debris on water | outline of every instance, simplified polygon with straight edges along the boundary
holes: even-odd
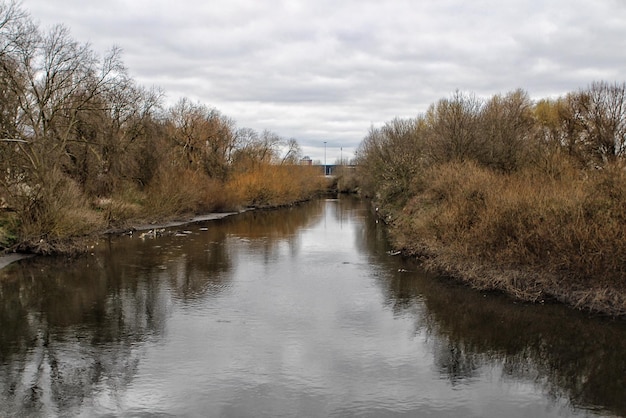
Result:
[[[391,256],[396,256],[402,253],[400,252],[402,251],[398,251],[390,250],[391,251],[387,251],[387,254]]]
[[[175,237],[182,237],[187,236],[192,234],[194,232],[187,230],[177,230],[174,234]]]
[[[165,230],[165,228],[159,228],[155,229],[151,229],[147,231],[140,234],[139,237],[140,239],[144,240],[147,238],[155,238],[164,234]]]

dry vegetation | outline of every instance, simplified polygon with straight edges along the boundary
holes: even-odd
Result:
[[[365,192],[371,196],[390,225],[395,245],[406,253],[423,258],[429,268],[451,275],[482,289],[498,289],[528,301],[560,300],[579,308],[616,315],[626,315],[626,175],[624,158],[626,135],[626,84],[594,83],[588,88],[556,100],[533,103],[524,92],[517,91],[485,101],[459,93],[432,106],[427,113],[412,120],[393,120],[380,129],[373,129],[361,145],[359,166]]]
[[[269,131],[260,133],[244,128],[237,128],[234,122],[215,109],[183,99],[169,108],[162,107],[160,90],[145,90],[129,77],[121,59],[119,49],[114,48],[103,57],[98,57],[89,46],[72,39],[66,27],[56,26],[44,31],[39,29],[17,3],[0,1],[0,174],[0,248],[45,253],[78,249],[89,235],[107,228],[119,228],[133,221],[161,220],[183,214],[237,209],[249,206],[283,205],[309,198],[324,187],[318,170],[298,166],[300,150],[296,140],[281,138]]]

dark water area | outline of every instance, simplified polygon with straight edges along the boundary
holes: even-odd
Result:
[[[376,222],[364,202],[343,198],[321,200],[290,209],[250,212],[220,220],[185,226],[153,239],[123,236],[107,239],[89,255],[75,259],[37,258],[22,260],[0,270],[0,416],[73,416],[344,417],[517,417],[626,416],[626,322],[594,317],[557,305],[531,305],[516,303],[499,295],[481,293],[423,272],[411,261],[389,255],[384,227]]]

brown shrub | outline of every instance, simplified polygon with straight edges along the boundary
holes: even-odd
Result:
[[[228,208],[233,204],[230,195],[224,193],[222,184],[217,180],[208,178],[205,174],[198,170],[184,169],[176,167],[171,167],[167,169],[162,169],[147,188],[142,204],[144,213],[148,216],[155,217],[166,217],[179,215],[185,213],[191,213],[208,212]]]
[[[576,176],[547,176],[538,171],[529,171],[506,175],[494,172],[471,163],[452,163],[432,168],[420,182],[427,185],[405,208],[393,228],[397,244],[411,252],[438,258],[439,264],[448,266],[450,271],[462,269],[468,272],[478,265],[483,273],[487,269],[534,272],[534,280],[553,281],[552,293],[577,289],[601,288],[605,286],[626,289],[626,223],[626,174],[619,165],[591,172],[579,171]],[[536,287],[533,283],[515,283],[514,287]]]
[[[18,249],[46,253],[61,251],[59,245],[65,245],[69,239],[86,236],[103,227],[104,221],[102,214],[91,210],[79,187],[76,183],[57,171],[52,171],[45,177],[45,184],[37,184],[23,187],[23,193],[13,201],[21,204],[16,209],[20,248]]]

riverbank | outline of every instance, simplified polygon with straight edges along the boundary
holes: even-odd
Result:
[[[28,251],[22,252],[10,248],[0,252],[0,269],[22,259],[40,255],[63,255],[72,256],[88,252],[100,243],[102,238],[108,235],[140,235],[149,236],[153,232],[156,236],[158,230],[164,230],[192,224],[223,219],[227,217],[244,213],[253,210],[269,210],[298,205],[311,199],[301,199],[293,202],[271,205],[267,204],[256,206],[249,206],[240,210],[221,212],[212,212],[204,214],[190,214],[166,217],[149,222],[142,218],[138,219],[128,220],[116,226],[98,230],[84,236],[71,236],[51,242],[42,240]]]
[[[424,172],[415,194],[400,209],[382,205],[379,211],[389,223],[390,235],[394,247],[409,256],[421,259],[428,270],[455,278],[477,289],[503,292],[519,300],[538,303],[557,301],[581,310],[613,316],[626,316],[626,293],[624,225],[624,206],[626,202],[626,174],[620,165],[590,172],[568,171],[556,177],[539,176],[534,173],[519,173],[504,175],[471,163],[454,163],[435,167]]]
[[[48,255],[53,254],[72,254],[88,251],[102,233],[154,228],[164,224],[181,224],[207,217],[211,218],[240,211],[246,208],[278,207],[309,199],[329,189],[328,180],[319,175],[317,167],[291,165],[279,165],[265,164],[243,172],[234,173],[226,183],[214,180],[199,172],[185,172],[178,176],[165,178],[144,189],[127,183],[127,188],[108,197],[89,197],[72,180],[65,178],[55,196],[50,195],[36,204],[25,206],[9,202],[0,214],[0,251]]]
[[[462,257],[432,248],[406,248],[401,251],[407,256],[419,259],[425,270],[463,283],[477,290],[501,292],[516,300],[529,303],[562,303],[578,310],[585,311],[595,314],[626,318],[626,290],[606,285],[587,285],[580,283],[572,283],[567,281],[567,276],[555,274],[548,270],[535,269],[519,266],[515,267],[490,264],[483,261],[479,263],[468,260],[463,260]],[[402,240],[399,234],[395,234],[395,240]]]
[[[134,220],[128,221],[122,226],[99,230],[85,236],[73,237],[68,237],[62,240],[57,240],[53,242],[47,242],[43,240],[39,243],[40,247],[28,252],[19,252],[13,249],[8,249],[0,253],[0,269],[22,259],[40,255],[74,255],[87,252],[97,246],[103,237],[107,235],[114,235],[131,234],[145,232],[153,230],[173,228],[185,225],[221,219],[248,211],[250,207],[239,211],[221,212],[216,212],[198,215],[191,215],[180,217],[173,217],[170,219],[162,219],[159,221],[147,222],[144,220]]]

